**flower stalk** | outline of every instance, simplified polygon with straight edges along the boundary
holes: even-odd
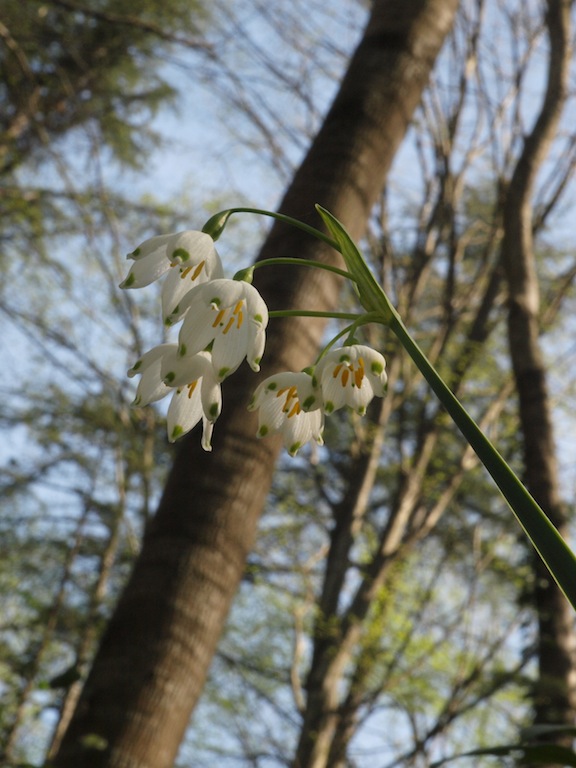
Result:
[[[289,453],[293,456],[309,441],[323,446],[324,417],[344,406],[363,416],[372,397],[386,395],[385,361],[380,353],[356,342],[354,335],[361,326],[374,322],[385,326],[393,332],[495,482],[525,532],[569,601],[576,609],[576,557],[534,499],[442,379],[403,324],[402,319],[374,277],[361,253],[341,223],[326,209],[316,206],[329,234],[287,216],[255,208],[234,207],[211,216],[200,232],[191,231],[152,238],[139,246],[129,257],[134,263],[121,288],[139,288],[166,275],[162,298],[164,320],[169,327],[182,321],[177,344],[162,344],[144,355],[130,370],[129,375],[142,374],[134,405],[143,405],[173,393],[168,415],[169,440],[176,440],[202,421],[204,449],[210,450],[213,426],[221,411],[221,384],[245,359],[253,370],[258,372],[265,345],[265,330],[270,317],[319,317],[350,321],[323,349],[314,365],[301,372],[284,372],[265,379],[257,388],[248,408],[259,411],[258,438],[279,432]],[[266,259],[236,273],[232,280],[226,279],[213,243],[221,236],[232,213],[249,213],[268,216],[300,229],[341,253],[346,269],[298,258]],[[251,284],[255,268],[291,264],[323,269],[350,280],[364,311],[360,313],[320,312],[312,310],[269,310],[256,289]],[[336,349],[335,343],[346,335],[345,345]]]
[[[318,208],[320,214],[337,241],[348,268],[356,282],[360,299],[364,307],[372,313],[373,322],[378,322],[390,328],[418,368],[460,431],[491,476],[512,510],[519,523],[571,604],[576,610],[576,557],[541,508],[497,450],[447,386],[410,334],[383,290],[376,281],[358,249],[342,225],[326,210]]]

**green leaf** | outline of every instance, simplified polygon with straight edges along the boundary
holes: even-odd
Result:
[[[413,360],[454,422],[486,468],[510,506],[517,519],[550,572],[572,605],[576,610],[576,557],[545,514],[496,449],[486,437],[445,383],[416,343],[404,325],[400,317],[370,271],[361,253],[340,222],[329,212],[317,205],[317,210],[334,238],[357,285],[360,300],[374,320],[390,327]]]
[[[347,268],[355,282],[355,289],[362,305],[368,312],[377,314],[381,323],[389,325],[393,318],[399,316],[386,295],[372,274],[358,248],[342,224],[329,212],[317,204],[316,208],[337,244],[346,264]]]

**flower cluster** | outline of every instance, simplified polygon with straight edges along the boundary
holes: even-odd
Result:
[[[134,262],[121,288],[142,287],[165,275],[162,291],[162,310],[165,323],[171,326],[181,321],[177,344],[162,344],[145,353],[128,372],[128,376],[141,375],[133,405],[144,406],[173,393],[167,416],[169,441],[173,441],[185,434],[202,420],[203,426],[202,446],[211,451],[211,437],[214,423],[220,414],[222,405],[221,382],[236,370],[245,357],[254,371],[258,371],[265,343],[265,331],[268,321],[268,310],[258,291],[248,283],[224,278],[221,261],[210,236],[202,232],[186,231],[177,234],[155,237],[144,242],[128,257]]]
[[[165,324],[171,326],[181,322],[177,343],[160,344],[144,354],[128,372],[128,376],[141,375],[133,405],[144,406],[172,394],[167,416],[169,440],[174,442],[202,421],[203,427],[202,447],[209,452],[214,424],[222,409],[221,382],[237,370],[244,358],[257,373],[264,350],[268,310],[260,294],[245,278],[251,272],[243,273],[244,279],[226,279],[212,237],[204,232],[187,231],[148,239],[127,257],[134,261],[121,288],[143,287],[162,277],[162,311]],[[325,416],[345,406],[363,416],[372,397],[385,395],[387,378],[384,356],[369,347],[355,343],[325,351],[316,367],[300,372],[284,372],[267,378],[256,389],[248,409],[259,411],[258,437],[280,432],[288,452],[293,455],[310,440],[321,445]]]
[[[325,415],[347,406],[364,416],[368,404],[374,396],[385,396],[387,379],[385,359],[380,353],[364,345],[354,344],[329,350],[312,372],[284,372],[268,378],[257,387],[249,407],[250,411],[259,409],[258,437],[279,432],[283,435],[285,447],[293,457],[306,442],[314,440],[321,446]]]

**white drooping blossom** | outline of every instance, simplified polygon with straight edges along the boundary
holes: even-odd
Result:
[[[365,415],[368,404],[376,396],[385,396],[387,379],[385,359],[380,353],[367,346],[354,344],[348,346],[332,349],[323,357],[316,367],[314,374],[315,381],[321,392],[324,411],[328,414],[347,405],[358,414]]]
[[[141,377],[132,406],[144,406],[162,399],[171,391],[171,387],[163,383],[162,368],[164,357],[173,354],[177,349],[177,345],[165,343],[152,348],[141,357],[135,363],[127,372],[130,379],[136,375],[141,375]]]
[[[259,410],[259,418],[258,437],[279,433],[282,435],[285,447],[291,456],[295,456],[299,449],[308,442],[312,440],[321,446],[324,421],[324,416],[312,378],[308,373],[284,372],[265,379],[257,388],[249,406],[249,410]]]
[[[162,304],[164,317],[171,313],[185,293],[192,287],[210,280],[223,277],[223,268],[212,238],[204,232],[188,230],[182,232],[153,237],[145,241],[127,257],[134,261],[120,288],[139,288],[148,285],[169,272],[162,291]]]
[[[214,423],[220,414],[222,405],[221,388],[213,367],[210,353],[202,351],[196,354],[184,357],[178,354],[178,344],[162,344],[145,353],[128,372],[129,377],[140,373],[141,377],[133,405],[142,406],[152,403],[171,393],[172,397],[168,410],[167,419],[168,438],[172,442],[186,434],[202,420],[203,424],[202,446],[206,451],[211,451],[211,439]]]
[[[193,288],[184,297],[172,317],[173,322],[184,317],[179,336],[179,354],[183,356],[193,355],[210,346],[213,366],[220,381],[235,371],[245,357],[253,371],[258,371],[265,344],[265,331],[268,321],[268,310],[264,301],[256,289],[244,280],[216,279]]]
[[[253,371],[258,371],[265,346],[269,312],[263,299],[251,283],[253,267],[236,273],[235,279],[225,279],[222,265],[211,232],[219,230],[206,224],[205,231],[188,230],[147,239],[128,256],[133,263],[121,288],[139,288],[163,277],[162,310],[164,323],[169,326],[181,322],[177,344],[161,344],[143,355],[128,373],[141,376],[133,405],[147,405],[168,395],[172,396],[167,415],[169,440],[174,441],[203,421],[203,447],[210,451],[213,426],[220,413],[222,405],[221,382],[235,371],[245,358]],[[258,437],[279,432],[288,451],[293,456],[308,441],[323,443],[324,416],[346,406],[363,416],[373,397],[385,395],[387,379],[385,359],[381,354],[365,345],[349,344],[324,353],[316,368],[299,373],[286,372],[267,378],[256,390],[249,408],[259,411]]]

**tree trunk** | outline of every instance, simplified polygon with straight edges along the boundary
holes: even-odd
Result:
[[[563,536],[568,534],[568,521],[560,498],[550,402],[547,390],[545,367],[540,346],[540,312],[539,285],[532,238],[533,214],[531,198],[535,177],[544,161],[554,135],[567,97],[570,59],[570,0],[548,0],[547,24],[550,48],[550,59],[546,95],[533,129],[528,136],[508,188],[504,207],[502,260],[509,288],[508,332],[510,352],[519,400],[519,409],[523,438],[525,475],[525,484]],[[538,674],[534,694],[534,723],[574,725],[576,709],[575,651],[572,609],[538,557],[534,555],[535,577],[533,600],[538,619]],[[573,738],[562,735],[551,738],[555,743],[570,745]]]
[[[182,442],[156,516],[147,529],[139,559],[104,636],[77,709],[53,764],[57,768],[167,768],[171,766],[204,682],[245,563],[273,475],[280,442],[274,439],[255,440],[256,420],[245,408],[258,379],[243,367],[224,386],[224,411],[216,426],[213,453],[203,453],[197,431]],[[366,30],[328,116],[282,201],[281,212],[318,224],[313,205],[318,202],[338,216],[356,239],[362,235],[368,218],[456,12],[458,0],[377,0]],[[255,283],[271,308],[332,310],[338,301],[339,279],[325,272],[288,266],[278,280],[278,269],[258,271]],[[298,370],[315,360],[325,323],[308,318],[271,321],[262,376],[279,369]],[[296,255],[336,263],[337,255],[301,232],[276,223],[264,245],[259,258]]]

